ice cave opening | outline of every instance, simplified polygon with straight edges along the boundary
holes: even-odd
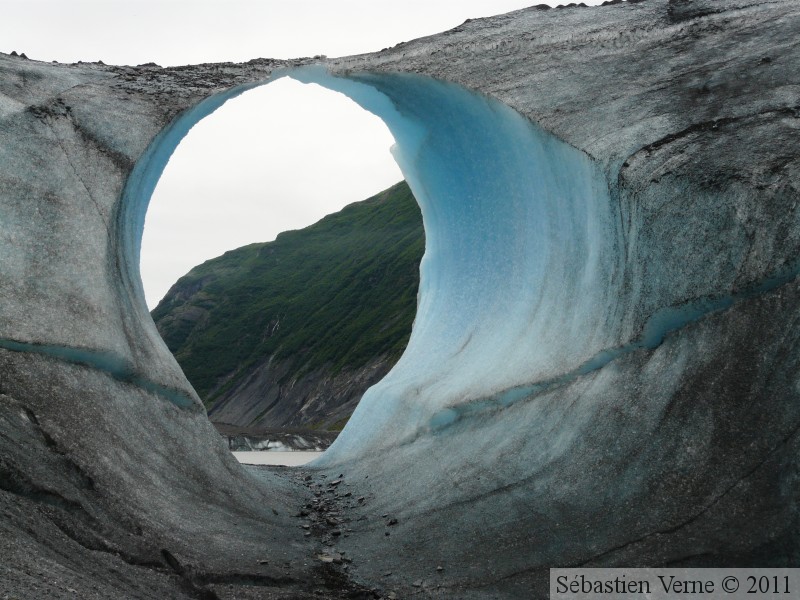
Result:
[[[194,125],[176,148],[159,179],[148,205],[141,245],[140,269],[148,308],[154,309],[173,284],[193,268],[228,251],[254,243],[272,242],[280,232],[302,229],[358,200],[366,199],[402,180],[402,175],[388,150],[394,141],[383,121],[337,92],[286,77],[243,93]]]
[[[479,403],[512,403],[533,382],[552,380],[584,365],[604,349],[619,345],[619,317],[614,310],[619,280],[618,223],[605,176],[591,158],[548,133],[503,103],[451,83],[411,74],[350,73],[345,77],[331,75],[321,66],[277,71],[269,81],[286,76],[341,92],[384,121],[396,141],[391,152],[420,204],[426,236],[416,319],[406,352],[388,375],[367,391],[347,426],[320,462],[338,462],[359,454],[376,438],[399,443],[425,432],[442,430]],[[151,194],[173,150],[192,126],[230,99],[266,80],[210,97],[179,117],[156,138],[128,180],[118,221],[121,232],[120,254],[130,310],[149,320],[138,267],[144,219]]]

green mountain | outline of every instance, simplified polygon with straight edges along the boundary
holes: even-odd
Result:
[[[161,335],[208,408],[212,421],[245,427],[307,426],[332,429],[341,428],[365,390],[387,373],[405,348],[415,313],[420,261],[425,246],[420,210],[405,181],[367,200],[354,203],[302,230],[281,233],[274,242],[246,245],[196,267],[177,281],[152,313]]]

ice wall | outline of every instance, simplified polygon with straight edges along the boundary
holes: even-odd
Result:
[[[406,351],[391,373],[366,393],[346,428],[320,463],[333,463],[444,429],[460,419],[480,415],[573,380],[635,350],[658,347],[667,332],[794,278],[798,265],[734,294],[699,297],[691,301],[664,305],[630,318],[636,295],[623,289],[625,248],[618,205],[612,201],[605,174],[589,156],[556,138],[502,103],[459,86],[415,74],[350,73],[345,77],[332,75],[320,65],[277,70],[270,78],[210,97],[182,115],[155,140],[129,177],[118,221],[122,243],[123,283],[129,288],[130,310],[149,323],[138,273],[139,244],[148,201],[170,155],[191,126],[240,93],[285,75],[341,92],[384,120],[397,141],[392,151],[422,208],[426,239],[416,320]],[[651,264],[650,278],[660,279],[658,264]],[[164,345],[153,329],[151,343]]]
[[[341,92],[384,120],[397,142],[392,151],[421,206],[426,234],[426,252],[422,263],[417,315],[407,351],[387,377],[367,392],[348,425],[324,460],[339,460],[364,450],[372,441],[395,442],[444,427],[485,399],[506,404],[523,395],[528,384],[556,379],[588,363],[598,352],[619,344],[613,300],[618,295],[617,222],[603,174],[587,155],[555,138],[502,103],[456,85],[413,74],[351,74],[347,78],[331,76],[322,66],[278,70],[267,80],[235,88],[209,98],[188,111],[159,134],[129,177],[117,221],[123,259],[123,283],[133,304],[128,309],[147,319],[138,268],[141,237],[148,200],[173,150],[191,127],[232,97],[284,75]]]
[[[397,153],[424,208],[429,240],[419,318],[409,351],[389,378],[371,391],[326,461],[364,503],[350,503],[349,531],[334,542],[348,556],[351,579],[404,598],[428,592],[452,598],[545,597],[550,566],[797,565],[800,432],[800,284],[797,275],[800,240],[798,117],[800,4],[793,0],[651,0],[596,8],[532,9],[463,24],[448,32],[367,55],[324,61],[339,80],[315,70],[294,74],[345,92],[387,120],[398,139]],[[137,229],[151,186],[182,132],[243,86],[264,84],[279,67],[306,65],[311,59],[175,67],[48,64],[0,54],[0,330],[0,497],[3,587],[18,598],[47,586],[46,597],[165,597],[223,595],[256,585],[268,595],[314,595],[319,583],[319,537],[304,538],[293,515],[314,493],[266,471],[248,479],[211,426],[137,295]],[[507,104],[597,160],[613,185],[610,196],[590,161],[486,98],[434,80],[458,82]],[[384,528],[380,514],[391,514],[397,524]]]
[[[120,218],[124,282],[143,321],[148,319],[138,274],[139,245],[148,199],[170,155],[190,127],[240,92],[284,76],[341,92],[384,120],[395,138],[394,155],[421,206],[427,236],[415,325],[406,351],[393,370],[366,394],[342,434],[320,463],[338,462],[440,430],[463,418],[480,415],[573,380],[634,350],[659,346],[666,333],[772,286],[769,281],[732,295],[704,296],[672,306],[670,302],[631,319],[636,295],[623,289],[625,248],[618,205],[612,201],[604,172],[589,156],[556,138],[501,102],[459,86],[415,74],[350,73],[345,77],[332,75],[322,66],[277,69],[268,79],[210,97],[182,115],[155,140],[128,180]],[[774,277],[777,286],[795,275],[796,266]],[[660,264],[650,264],[650,278],[659,279]],[[163,344],[154,331],[152,343]]]
[[[397,140],[393,153],[420,204],[426,233],[426,251],[422,263],[417,315],[407,351],[386,378],[367,392],[341,435],[322,462],[338,461],[358,454],[377,441],[388,445],[448,426],[473,405],[488,401],[505,405],[526,394],[523,387],[533,382],[553,380],[580,367],[602,350],[619,344],[614,308],[619,276],[616,217],[603,175],[587,155],[556,139],[505,105],[452,84],[410,74],[355,74],[345,79],[332,77],[319,67],[293,71],[292,77],[338,90],[384,120]]]

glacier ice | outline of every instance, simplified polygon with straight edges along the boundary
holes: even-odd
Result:
[[[555,565],[666,565],[795,564],[800,404],[800,283],[795,279],[800,245],[796,96],[800,10],[797,2],[693,0],[688,20],[666,0],[590,9],[530,10],[464,24],[451,31],[368,55],[323,61],[339,79],[315,70],[293,74],[343,91],[389,121],[397,140],[397,154],[422,202],[431,243],[423,269],[424,285],[413,343],[391,376],[372,390],[332,451],[314,483],[342,474],[367,501],[336,544],[353,559],[350,573],[370,587],[396,586],[402,598],[417,592],[411,581],[438,581],[443,596],[515,598],[546,594],[547,569]],[[12,539],[0,570],[18,596],[53,573],[108,598],[123,587],[135,596],[175,597],[188,582],[162,566],[167,555],[190,567],[185,573],[220,581],[316,581],[315,538],[305,541],[292,514],[314,494],[266,471],[247,478],[201,411],[181,409],[139,378],[195,397],[157,333],[136,288],[137,213],[179,133],[245,84],[266,82],[276,68],[309,64],[309,59],[174,68],[45,64],[0,54],[3,138],[0,183],[2,234],[0,408],[3,528]],[[465,89],[489,93],[585,153],[576,152],[490,99]],[[401,523],[385,538],[373,515],[392,513]]]
[[[128,181],[118,221],[123,245],[123,283],[128,287],[133,311],[146,312],[138,269],[141,234],[149,198],[173,150],[191,127],[232,97],[285,76],[341,92],[385,121],[396,141],[391,151],[420,204],[426,235],[416,318],[407,349],[389,374],[365,394],[344,431],[317,464],[324,465],[355,458],[370,448],[391,446],[450,426],[461,418],[504,407],[602,367],[625,353],[658,346],[668,332],[795,276],[796,267],[738,295],[703,297],[684,305],[661,307],[632,331],[623,292],[624,259],[621,216],[612,198],[604,171],[587,154],[563,142],[501,102],[454,84],[410,73],[353,73],[333,76],[322,65],[278,69],[266,80],[239,86],[203,100],[164,129],[136,165]]]
[[[413,74],[352,74],[346,77],[334,76],[318,65],[276,71],[269,80],[235,88],[202,101],[162,131],[137,164],[126,187],[119,223],[126,260],[122,276],[138,311],[146,310],[138,270],[141,236],[148,200],[173,150],[191,127],[229,99],[253,87],[286,76],[341,92],[385,121],[396,141],[391,151],[420,204],[426,235],[416,318],[408,347],[392,371],[366,393],[341,436],[320,461],[337,461],[357,455],[373,442],[394,443],[445,426],[487,398],[505,405],[530,393],[530,382],[548,381],[575,370],[604,349],[619,345],[618,316],[613,311],[621,267],[616,249],[618,223],[604,175],[590,157],[546,132],[506,105],[457,85]]]
[[[619,344],[613,298],[618,294],[617,221],[603,173],[586,154],[555,138],[504,104],[452,84],[412,74],[360,74],[334,78],[319,67],[294,70],[290,76],[342,92],[385,121],[397,142],[392,151],[421,207],[426,235],[426,251],[422,262],[417,314],[408,347],[392,371],[366,393],[342,434],[320,462],[337,461],[355,456],[376,440],[388,445],[456,421],[464,407],[483,399],[501,396],[506,403],[526,394],[524,384],[551,379],[580,366],[603,349]]]
[[[606,311],[615,292],[615,219],[603,175],[587,155],[556,139],[502,103],[452,84],[410,74],[333,76],[320,66],[278,70],[269,80],[237,87],[202,101],[163,130],[135,166],[126,186],[118,220],[125,259],[122,279],[134,301],[129,310],[146,311],[138,268],[142,229],[149,198],[171,154],[191,127],[225,102],[251,88],[285,76],[341,92],[384,120],[396,140],[392,152],[421,206],[426,236],[426,252],[422,262],[417,314],[408,348],[388,377],[367,392],[353,418],[328,456],[352,452],[373,437],[401,439],[429,426],[439,427],[448,407],[495,395],[532,381],[552,378],[578,365],[615,341],[614,316]]]

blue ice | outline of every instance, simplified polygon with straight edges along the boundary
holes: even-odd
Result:
[[[443,428],[458,417],[458,408],[532,382],[551,379],[580,366],[601,350],[616,345],[618,326],[611,308],[615,306],[617,222],[604,176],[588,156],[545,132],[508,106],[453,84],[411,74],[358,74],[335,78],[319,67],[291,72],[291,77],[342,92],[384,120],[397,142],[392,152],[421,207],[426,235],[416,318],[407,350],[391,372],[365,394],[351,420],[321,462],[338,461],[360,453],[378,440],[381,445],[408,439],[421,430]]]
[[[390,373],[365,394],[349,423],[322,461],[338,461],[357,454],[376,443],[388,444],[413,437],[418,431],[445,428],[463,413],[458,409],[487,399],[501,407],[523,395],[532,382],[548,381],[580,367],[604,349],[618,345],[618,317],[613,311],[618,293],[617,217],[611,203],[605,177],[588,156],[542,130],[508,106],[454,84],[412,74],[352,74],[345,78],[333,76],[321,67],[306,67],[275,73],[272,79],[286,75],[343,93],[384,120],[396,140],[392,152],[421,207],[426,235],[416,318],[407,350]],[[174,148],[194,124],[255,83],[209,98],[185,113],[161,133],[137,163],[127,185],[118,224],[124,262],[123,285],[128,288],[132,311],[147,312],[138,271],[142,227],[150,196]]]

